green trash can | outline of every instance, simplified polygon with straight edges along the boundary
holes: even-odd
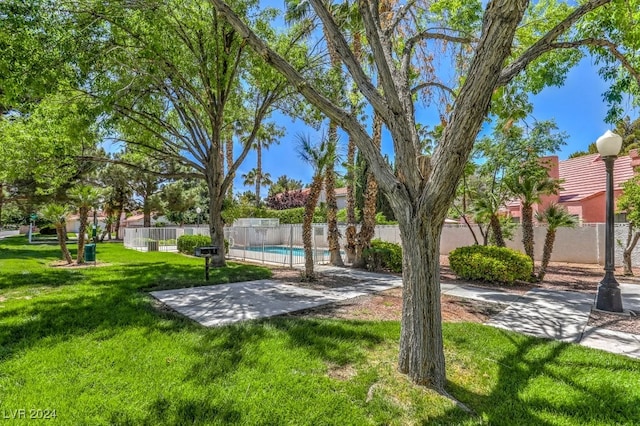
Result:
[[[96,260],[96,245],[94,244],[86,244],[84,248],[85,261],[90,262],[95,262]]]

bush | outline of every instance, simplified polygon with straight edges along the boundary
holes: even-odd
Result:
[[[377,239],[371,241],[371,247],[365,250],[363,254],[368,269],[372,270],[387,269],[393,272],[402,272],[402,249],[400,245],[395,243],[387,242]]]
[[[196,247],[207,246],[212,244],[211,237],[202,235],[183,235],[178,238],[177,243],[177,247],[179,252],[187,254],[193,255]]]
[[[456,249],[449,254],[449,263],[454,273],[460,278],[493,282],[512,284],[517,280],[527,281],[531,275],[533,266],[529,257],[522,253],[512,249],[502,247],[473,245],[475,246],[460,247]]]
[[[179,252],[187,254],[193,255],[196,247],[206,246],[210,246],[212,243],[210,236],[198,235],[183,235],[177,239],[177,247]],[[225,253],[229,253],[229,241],[226,239],[224,239],[224,243]],[[175,240],[166,240],[162,242],[167,245],[171,245],[175,244]]]
[[[55,226],[51,225],[43,225],[39,230],[39,234],[44,235],[56,235],[57,233]]]

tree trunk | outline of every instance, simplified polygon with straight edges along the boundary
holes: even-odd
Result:
[[[216,267],[226,267],[224,236],[224,223],[221,215],[224,197],[225,193],[220,193],[220,185],[216,185],[215,176],[213,178],[207,177],[207,182],[209,194],[209,226],[212,246],[217,246],[219,251],[220,255],[211,259],[211,266]]]
[[[337,222],[337,203],[335,189],[335,176],[334,161],[329,161],[326,167],[325,178],[325,186],[327,210],[328,241],[330,256],[330,264],[334,266],[345,266],[341,256],[339,243],[340,235]],[[337,128],[334,121],[330,121],[328,137],[330,141],[337,141]]]
[[[492,214],[490,218],[490,223],[492,231],[493,231],[495,240],[498,247],[506,247],[499,219],[495,214]]]
[[[628,230],[627,243],[623,252],[623,268],[624,266],[623,274],[626,276],[633,276],[634,274],[632,268],[632,259],[631,255],[637,243],[640,238],[640,231],[635,231],[635,227],[630,223],[628,225]]]
[[[345,247],[345,251],[347,262],[352,263],[355,261],[356,247],[356,237],[357,231],[356,226],[354,185],[356,177],[355,172],[355,159],[356,145],[353,136],[349,135],[347,150],[347,162],[346,166],[347,170],[346,202],[347,226],[345,233],[346,242]],[[354,57],[360,59],[362,55],[362,46],[360,33],[354,32],[352,39]],[[352,97],[358,96],[358,90],[355,86],[352,91]],[[357,106],[352,104],[351,110],[352,114],[357,112]]]
[[[145,195],[143,201],[143,226],[147,228],[151,227],[151,208],[150,197],[149,195]]]
[[[361,268],[366,266],[363,254],[366,249],[370,247],[372,238],[375,234],[377,197],[378,189],[378,185],[373,175],[370,171],[367,175],[366,187],[364,195],[363,216],[363,221],[360,231],[356,237],[356,251],[353,266]],[[375,145],[379,149],[381,143],[382,125],[382,120],[379,114],[374,114],[373,133],[373,140]]]
[[[56,231],[58,242],[60,246],[64,259],[68,264],[72,264],[73,260],[66,244],[66,237],[64,227],[64,223],[60,224],[56,223],[55,228],[56,226]]]
[[[119,230],[121,226],[122,207],[117,210],[116,211],[116,219],[114,225],[114,229],[115,239],[119,239]]]
[[[225,145],[225,150],[227,166],[227,170],[230,170],[232,166],[234,161],[233,156],[233,137],[229,137]],[[233,180],[235,176],[235,173],[232,173],[230,183],[227,192],[227,196],[229,199],[233,199]]]
[[[543,280],[548,266],[553,249],[556,234],[556,230],[549,228],[546,233],[544,245],[543,250],[543,255],[538,275],[538,280],[541,281]]]
[[[1,232],[3,228],[2,213],[3,211],[4,199],[3,184],[4,183],[0,182],[0,230]]]
[[[85,234],[87,230],[88,214],[88,207],[80,207],[79,212],[79,227],[77,239],[77,252],[76,263],[81,264],[85,263],[84,246],[85,248]]]
[[[442,224],[435,223],[434,220],[425,217],[421,220],[399,221],[403,244],[403,308],[399,363],[399,370],[408,375],[413,382],[431,387],[440,391],[444,390],[445,382],[445,362],[443,346],[440,294],[439,257],[439,249]]]
[[[522,208],[522,227],[523,237],[522,241],[526,255],[529,256],[532,261],[532,265],[534,262],[534,243],[533,220],[533,209],[531,205],[527,203],[523,203]],[[534,270],[532,270],[532,275],[534,274]]]
[[[262,180],[262,143],[259,139],[257,142],[256,149],[257,164],[256,165],[255,187],[256,201],[256,207],[259,207],[261,202],[260,197],[261,188]]]
[[[305,266],[304,279],[310,281],[315,280],[313,250],[313,233],[312,226],[315,209],[320,193],[322,186],[322,175],[314,177],[310,188],[309,195],[305,204],[305,208],[303,220],[303,243],[305,255]]]

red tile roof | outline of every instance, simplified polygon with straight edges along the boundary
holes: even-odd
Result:
[[[598,154],[592,154],[561,161],[559,163],[559,176],[563,181],[561,190],[559,194],[559,202],[563,203],[566,202],[579,201],[605,191],[606,177],[606,172],[604,163]],[[631,164],[631,160],[630,156],[623,156],[617,158],[614,164],[614,189],[618,189],[625,182],[631,178],[634,174]]]

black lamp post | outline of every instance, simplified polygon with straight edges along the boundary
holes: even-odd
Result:
[[[203,210],[199,207],[196,208],[197,218],[197,226],[199,229],[200,225],[200,219],[201,219],[200,215],[202,211]]]
[[[598,287],[598,291],[596,299],[596,309],[612,312],[623,312],[622,301],[619,285],[614,275],[614,224],[613,173],[614,163],[621,148],[622,142],[622,138],[618,135],[610,131],[606,131],[596,142],[597,148],[605,164],[606,170],[606,215],[605,238],[605,275]]]

